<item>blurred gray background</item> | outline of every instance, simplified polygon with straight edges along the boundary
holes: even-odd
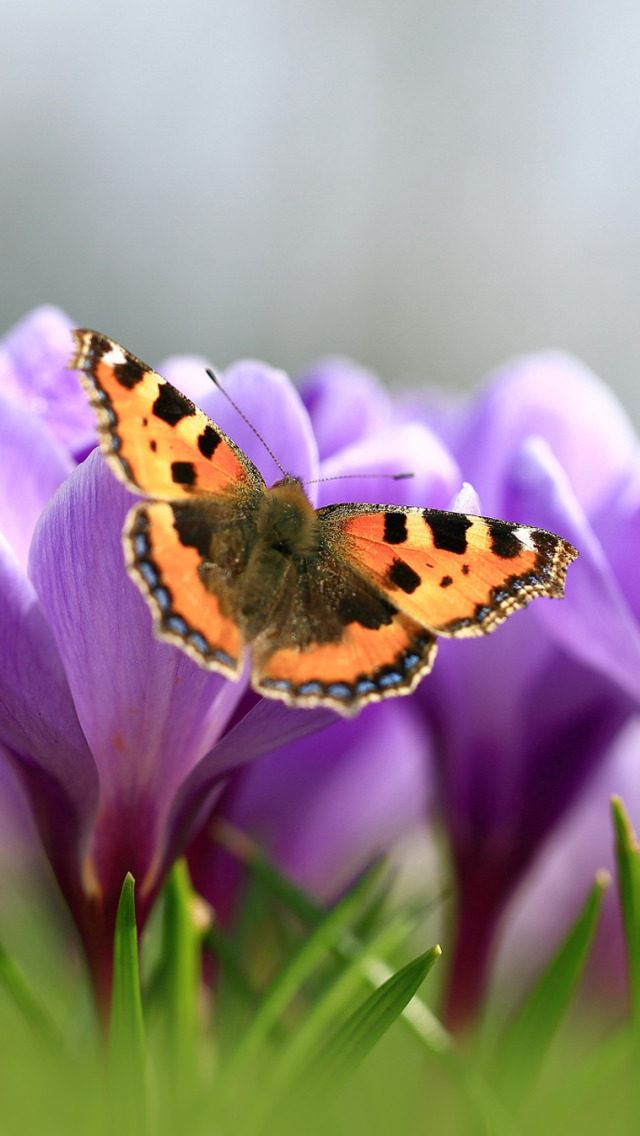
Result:
[[[318,354],[344,352],[379,370],[387,382],[437,382],[465,388],[510,354],[558,345],[578,354],[613,385],[640,424],[640,4],[635,0],[265,0],[118,0],[4,0],[0,7],[1,289],[3,330],[38,302],[57,302],[78,322],[108,332],[151,363],[172,352],[201,351],[220,366],[239,356],[255,355],[293,371]]]

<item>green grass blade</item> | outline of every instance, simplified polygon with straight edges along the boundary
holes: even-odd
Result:
[[[194,1106],[194,1098],[197,1091],[200,1035],[198,1016],[202,973],[201,950],[205,924],[203,918],[202,903],[193,891],[186,863],[183,859],[175,864],[165,886],[162,932],[162,982],[160,994],[160,1006],[162,1014],[161,1044],[161,1075],[157,1084],[163,1112],[163,1131],[174,1133],[184,1124],[188,1124],[188,1117]]]
[[[292,1000],[307,980],[331,951],[343,930],[363,909],[370,893],[373,879],[377,880],[379,873],[377,869],[364,875],[352,889],[331,909],[325,913],[322,920],[280,969],[268,987],[258,1007],[253,1020],[237,1048],[230,1065],[235,1070],[244,1064],[265,1045],[274,1027]]]
[[[417,991],[441,953],[440,946],[434,946],[397,972],[366,999],[336,1032],[325,1046],[321,1061],[317,1062],[314,1077],[325,1091],[335,1092],[354,1071],[402,1012],[404,1008]]]
[[[632,1026],[636,1038],[640,1043],[640,861],[637,838],[622,801],[618,796],[613,796],[611,800],[615,839],[618,887],[623,920],[629,981]]]
[[[134,893],[135,883],[132,875],[128,872],[122,888],[117,914],[114,941],[114,967],[109,1040],[109,1065],[111,1081],[112,1119],[118,1131],[137,1136],[145,1131],[145,1039],[140,984],[138,946]]]
[[[594,885],[573,927],[503,1036],[494,1068],[495,1077],[499,1082],[507,1099],[515,1100],[522,1097],[535,1077],[572,996],[585,965],[599,916],[603,895],[610,882],[609,873],[602,871],[596,874]]]
[[[339,1021],[353,1006],[356,998],[368,985],[363,974],[363,965],[368,955],[384,955],[392,952],[408,939],[416,920],[402,912],[390,920],[375,938],[366,943],[361,943],[359,952],[350,960],[345,962],[332,982],[315,998],[303,1020],[281,1048],[278,1055],[275,1076],[278,1081],[294,1076],[315,1052],[320,1055],[327,1034],[333,1024]]]

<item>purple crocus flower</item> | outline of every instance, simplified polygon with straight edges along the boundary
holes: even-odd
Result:
[[[438,425],[479,496],[482,513],[551,529],[570,540],[581,553],[570,571],[563,603],[538,603],[517,616],[487,641],[444,642],[431,681],[422,685],[416,699],[434,732],[440,810],[445,817],[457,883],[458,907],[446,1013],[451,1027],[463,1026],[474,1012],[484,988],[497,926],[511,896],[547,836],[607,753],[608,747],[637,704],[640,693],[640,584],[628,565],[637,561],[638,453],[634,433],[612,394],[577,362],[563,355],[540,355],[505,366],[476,397],[453,409],[413,402],[411,411]]]
[[[544,845],[531,871],[525,878],[514,899],[495,963],[494,981],[512,994],[530,980],[549,958],[576,918],[598,870],[607,868],[615,880],[614,841],[611,813],[611,796],[615,794],[622,798],[636,832],[640,831],[640,716],[634,715],[615,740],[606,758]],[[605,895],[595,941],[590,955],[584,995],[601,1000],[601,1011],[618,1015],[623,1007],[626,993],[626,961],[618,888],[613,884]]]
[[[133,498],[107,468],[98,450],[85,457],[94,440],[93,423],[76,376],[65,370],[71,353],[70,320],[53,309],[40,309],[15,329],[0,346],[0,396],[8,413],[2,416],[4,451],[11,455],[11,475],[0,483],[0,748],[27,800],[45,850],[82,937],[100,1010],[106,1015],[110,991],[114,918],[124,873],[131,871],[137,881],[138,922],[142,926],[174,857],[194,840],[234,770],[335,721],[329,710],[293,711],[202,669],[180,651],[152,637],[150,611],[125,572],[120,530]],[[418,473],[414,483],[378,480],[310,485],[323,501],[361,496],[376,500],[448,502],[460,481],[456,463],[426,427],[408,423],[388,438],[378,425],[332,447],[329,427],[324,434],[330,455],[321,470],[334,477],[364,470],[395,473],[408,466]],[[259,363],[246,362],[228,368],[223,383],[288,470],[310,483],[321,474],[310,414],[285,375]],[[202,359],[169,359],[161,372],[192,398],[242,446],[270,482],[280,475],[268,454],[205,375]],[[352,741],[352,793],[362,781],[363,750],[354,725]],[[394,726],[391,714],[384,716],[389,737],[416,737],[409,724]],[[28,497],[18,499],[14,486],[28,487]],[[376,762],[378,785],[385,775],[380,761]]]
[[[189,864],[194,885],[213,907],[219,920],[226,925],[232,922],[242,895],[243,873],[239,863],[219,845],[217,823],[222,819],[253,838],[292,880],[322,901],[331,902],[377,857],[387,853],[401,837],[423,825],[429,797],[428,737],[409,699],[367,706],[358,719],[339,721],[329,730],[295,742],[238,771],[230,780],[210,820],[189,849]]]
[[[0,746],[29,803],[45,849],[83,939],[99,1004],[104,1010],[109,996],[114,915],[124,874],[130,869],[138,881],[138,912],[141,925],[175,855],[187,844],[231,768],[332,720],[327,712],[289,712],[281,705],[261,703],[246,692],[246,683],[233,684],[201,669],[182,653],[152,638],[148,608],[125,574],[120,532],[132,496],[115,480],[97,451],[75,466],[94,440],[92,418],[76,376],[65,370],[71,352],[70,321],[53,309],[38,310],[8,336],[0,348],[0,395],[2,399],[3,471],[0,489],[0,658]],[[225,383],[281,457],[300,476],[311,479],[317,471],[317,452],[307,413],[286,376],[260,364],[247,363],[229,369]],[[204,379],[209,412],[229,430],[230,408]],[[186,387],[193,386],[196,362],[175,360],[166,369],[177,382],[182,368]],[[269,464],[254,437],[239,438],[258,465]],[[3,460],[10,455],[10,474]]]

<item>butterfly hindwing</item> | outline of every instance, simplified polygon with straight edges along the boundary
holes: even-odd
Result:
[[[218,671],[235,680],[240,677],[243,643],[239,625],[224,580],[218,580],[216,589],[207,586],[201,572],[203,554],[192,540],[186,539],[179,512],[179,506],[168,502],[150,501],[135,506],[128,514],[123,533],[126,560],[129,573],[139,586],[151,608],[157,636],[179,646],[201,665]],[[202,529],[205,533],[205,513]]]
[[[319,519],[331,529],[341,556],[378,584],[399,609],[439,635],[459,637],[485,635],[536,596],[562,597],[567,566],[578,554],[567,541],[543,530],[478,516],[427,509],[361,505],[339,505],[320,510]]]
[[[98,430],[101,446],[114,472],[131,489],[152,497],[170,500],[190,497],[199,490],[215,493],[265,490],[264,481],[246,455],[194,404],[158,374],[115,342],[91,330],[81,329],[73,332],[77,348],[69,366],[79,370],[98,420]]]
[[[358,567],[337,557],[331,540],[322,540],[317,554],[297,566],[270,625],[254,642],[252,683],[259,692],[297,706],[328,705],[346,715],[355,713],[366,704],[394,694],[408,694],[433,664],[437,648],[434,634],[395,606],[376,584],[359,572]]]

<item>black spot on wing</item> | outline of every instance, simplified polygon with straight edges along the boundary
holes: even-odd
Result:
[[[453,582],[453,578],[448,575],[444,575],[440,581],[440,587],[445,588],[449,587]]]
[[[150,447],[151,451],[155,453],[157,450],[157,443],[153,438],[150,442]]]
[[[510,559],[517,557],[522,551],[522,541],[515,533],[513,527],[504,522],[497,520],[491,520],[487,522],[491,541],[491,549],[499,558]]]
[[[467,540],[466,533],[473,523],[471,519],[461,514],[424,510],[423,516],[433,535],[434,546],[439,549],[461,555],[467,550]]]
[[[203,560],[209,560],[211,541],[211,530],[203,518],[200,510],[187,502],[183,505],[178,502],[171,504],[174,517],[174,526],[182,545],[186,547],[194,547],[199,553]]]
[[[102,357],[110,352],[112,346],[108,339],[96,333],[91,336],[90,344],[86,351],[86,359],[90,366],[95,366],[102,358]]]
[[[127,358],[125,362],[113,365],[113,373],[116,380],[122,387],[131,390],[141,382],[146,372],[146,370],[140,362],[132,358]]]
[[[389,512],[384,515],[384,531],[383,538],[386,543],[393,544],[397,544],[404,543],[407,539],[407,523],[406,514],[399,512]]]
[[[196,411],[194,404],[169,384],[164,381],[160,387],[158,395],[153,406],[154,415],[173,427],[183,418],[193,416]]]
[[[193,486],[196,481],[196,469],[192,462],[176,461],[171,464],[171,475],[174,483],[186,486]]]
[[[421,582],[421,577],[408,565],[400,559],[395,559],[392,564],[387,574],[387,580],[393,586],[399,588],[408,594],[411,594],[417,589]]]
[[[211,425],[207,425],[202,433],[198,437],[197,442],[200,453],[206,458],[210,460],[221,441],[221,437]]]
[[[468,575],[470,570],[468,564],[463,564],[461,570],[462,574],[466,576],[467,575]]]
[[[338,619],[342,625],[357,623],[366,628],[375,630],[381,626],[389,624],[397,612],[397,608],[381,596],[372,593],[353,589],[341,596],[337,608]]]

